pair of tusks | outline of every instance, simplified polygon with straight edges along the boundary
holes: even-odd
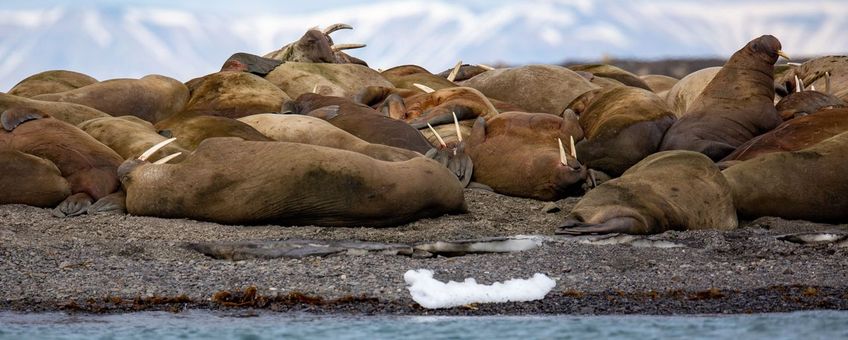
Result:
[[[801,92],[804,90],[805,86],[802,80],[796,75],[794,76],[796,87],[796,92]]]
[[[328,35],[336,31],[344,29],[354,29],[351,25],[340,23],[335,24],[331,25],[322,30],[323,35]],[[354,49],[366,47],[366,44],[335,44],[330,47],[335,52],[348,49]],[[317,25],[311,29],[318,29]]]
[[[427,124],[430,130],[433,132],[442,148],[444,148],[448,146],[440,135],[432,126],[429,122]],[[462,140],[461,132],[457,117],[453,111],[452,113],[455,125],[457,138],[460,143],[464,140]]]
[[[562,142],[560,138],[557,138],[558,144],[559,144],[560,156],[561,165],[568,166],[566,153]],[[570,155],[575,159],[577,159],[577,155],[574,141],[573,136],[570,136]]]
[[[170,138],[154,145],[139,156],[137,159],[141,161],[145,161],[156,152],[172,142],[176,140],[176,138]],[[162,158],[154,162],[153,164],[164,164],[176,157],[182,154],[182,152],[178,152]]]

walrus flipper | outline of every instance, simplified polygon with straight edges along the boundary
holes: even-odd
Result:
[[[48,117],[47,114],[38,110],[27,108],[12,108],[5,111],[0,114],[0,122],[5,130],[11,132],[18,126],[26,121],[39,119]]]
[[[587,223],[581,222],[575,219],[569,219],[555,231],[556,234],[575,235],[602,234],[620,233],[633,234],[644,234],[645,230],[644,225],[634,218],[630,217],[617,217],[598,224]]]
[[[91,215],[105,213],[120,213],[122,214],[126,212],[126,194],[122,191],[118,191],[103,197],[87,208],[86,212]]]
[[[93,200],[87,193],[77,193],[68,197],[55,208],[53,209],[52,214],[56,217],[70,217],[80,215],[86,212],[91,205]]]

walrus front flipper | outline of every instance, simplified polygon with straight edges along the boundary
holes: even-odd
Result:
[[[56,217],[68,217],[80,215],[86,212],[91,205],[93,200],[87,193],[77,193],[68,197],[55,208],[53,209],[52,214]]]
[[[122,214],[126,212],[126,194],[122,191],[118,191],[103,197],[87,208],[86,212],[91,215],[105,213],[120,213]]]
[[[0,114],[0,122],[5,130],[10,132],[18,126],[26,121],[44,118],[48,118],[47,114],[36,109],[15,107],[7,110]]]
[[[599,234],[621,233],[632,234],[643,234],[646,228],[637,219],[630,217],[617,217],[598,224],[585,223],[574,219],[567,220],[564,224],[556,229],[555,234],[576,235]]]

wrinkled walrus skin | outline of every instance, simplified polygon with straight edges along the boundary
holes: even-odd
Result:
[[[689,150],[703,153],[715,161],[723,158],[747,141],[778,126],[782,121],[774,106],[774,64],[778,58],[781,44],[775,37],[767,35],[753,40],[733,55],[688,109],[688,111],[667,131],[659,150]]]
[[[845,172],[848,161],[848,132],[844,132],[800,151],[769,153],[737,164],[723,171],[733,190],[734,201],[739,216],[752,219],[763,216],[775,216],[787,219],[800,219],[818,222],[839,223],[848,223],[848,200],[845,195],[848,190],[848,177]]]
[[[738,224],[730,185],[714,163],[707,157],[699,153],[681,150],[661,152],[651,155],[627,170],[621,177],[607,181],[587,193],[575,206],[566,218],[566,222],[557,229],[556,233],[575,235],[617,233],[640,234],[653,234],[671,230],[717,229],[722,230],[735,229]]]
[[[462,187],[454,175],[434,161],[421,157],[401,162],[384,162],[350,151],[296,143],[242,141],[232,138],[214,138],[203,141],[194,153],[178,164],[140,164],[135,160],[126,161],[118,171],[127,196],[127,211],[135,215],[194,219],[229,224],[271,223],[285,225],[354,226],[388,227],[424,218],[467,211]]]

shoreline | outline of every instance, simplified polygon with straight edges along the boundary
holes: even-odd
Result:
[[[123,215],[97,215],[60,219],[51,217],[49,210],[17,205],[0,205],[0,311],[33,312],[55,311],[113,313],[147,310],[221,309],[286,311],[372,315],[518,315],[551,314],[592,315],[623,314],[653,315],[782,312],[819,309],[848,310],[848,262],[848,247],[844,243],[797,244],[779,238],[786,235],[815,232],[848,233],[846,226],[787,220],[769,217],[746,222],[734,231],[670,231],[645,238],[575,238],[554,236],[552,231],[580,198],[568,198],[553,203],[562,210],[548,214],[549,203],[466,189],[470,213],[422,220],[395,228],[340,228],[260,226],[231,226],[180,219],[174,220]],[[424,242],[510,237],[518,235],[543,235],[541,246],[518,252],[421,257],[370,252],[354,254],[343,252],[319,257],[230,260],[217,260],[184,246],[193,242],[274,241],[296,239],[319,240],[355,240],[388,243],[418,244]],[[557,285],[542,301],[487,304],[436,310],[426,310],[411,300],[402,276],[409,269],[432,269],[438,281],[473,279],[485,284],[544,273],[557,281]],[[262,303],[245,300],[241,306],[227,307],[210,300],[219,290],[234,293],[254,285],[258,296],[266,297]],[[154,297],[176,299],[172,303],[156,304]],[[302,293],[296,299],[288,295],[293,292]]]

